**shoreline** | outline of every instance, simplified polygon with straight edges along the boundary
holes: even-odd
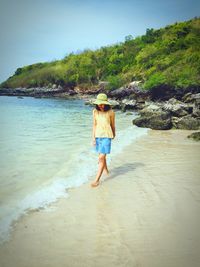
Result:
[[[0,246],[0,263],[5,267],[42,266],[81,266],[97,266],[143,266],[154,267],[158,266],[167,267],[199,266],[200,258],[198,251],[200,240],[197,227],[200,220],[200,198],[199,187],[200,183],[198,177],[200,170],[199,158],[200,154],[200,144],[186,137],[195,130],[181,130],[173,129],[169,130],[149,130],[147,134],[133,141],[128,147],[124,148],[123,152],[110,162],[110,175],[107,177],[103,174],[100,185],[96,188],[91,188],[88,182],[79,187],[68,189],[68,197],[63,197],[52,203],[45,209],[30,210],[17,221],[13,223],[14,227],[9,240]]]

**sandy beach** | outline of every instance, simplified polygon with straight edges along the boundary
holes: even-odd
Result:
[[[7,267],[94,267],[114,266],[141,267],[200,267],[200,233],[199,229],[200,219],[200,143],[188,139],[187,135],[195,131],[181,130],[170,130],[164,131],[150,130],[147,135],[143,136],[124,149],[123,153],[112,160],[109,166],[110,172],[109,176],[103,175],[100,186],[94,188],[90,188],[90,182],[68,191],[68,197],[60,199],[56,202],[50,205],[48,209],[33,210],[16,222],[9,241],[0,246],[0,267]]]

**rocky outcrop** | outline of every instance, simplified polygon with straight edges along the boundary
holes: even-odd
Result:
[[[170,112],[172,116],[182,117],[183,116],[188,115],[188,113],[191,114],[193,110],[193,106],[195,106],[191,103],[184,103],[174,98],[171,98],[171,99],[164,103],[162,108],[165,110]]]
[[[185,103],[179,100],[172,98],[167,101],[163,102],[155,101],[157,102],[145,101],[145,107],[139,111],[138,110],[139,117],[133,120],[133,124],[141,127],[145,127],[153,129],[163,129],[163,130],[172,128],[177,129],[181,129],[196,130],[200,129],[200,119],[199,99],[198,95],[192,97],[192,102]],[[163,122],[160,121],[163,120]]]
[[[117,89],[113,90],[109,92],[107,92],[108,96],[109,97],[113,97],[117,100],[121,100],[124,98],[131,100],[135,100],[138,102],[142,102],[149,98],[150,96],[149,92],[142,89],[139,86],[140,81],[134,81],[132,82],[126,86],[121,87]]]
[[[37,97],[56,96],[75,95],[76,93],[75,91],[70,88],[64,88],[60,85],[56,86],[58,85],[53,84],[51,87],[47,86],[48,87],[42,87],[24,88],[23,87],[17,88],[1,88],[0,91],[0,95],[4,95],[21,96],[33,96]]]
[[[200,127],[200,118],[196,118],[191,115],[188,115],[184,116],[180,118],[176,117],[172,117],[172,122],[173,128],[180,129],[194,130],[198,130]]]
[[[195,132],[191,134],[187,136],[187,137],[192,139],[196,141],[200,141],[200,132]]]
[[[3,88],[0,89],[0,95],[32,96],[37,97],[60,97],[68,99],[84,99],[86,105],[94,105],[93,103],[98,93],[106,93],[108,97],[113,109],[120,109],[124,112],[127,111],[137,111],[139,116],[132,123],[140,127],[145,127],[153,129],[162,129],[164,130],[172,128],[177,129],[183,129],[196,130],[200,129],[200,88],[195,88],[184,90],[177,90],[170,88],[156,88],[146,91],[140,88],[140,81],[134,81],[126,86],[110,91],[106,90],[108,82],[102,80],[99,84],[90,88],[77,87],[73,88],[64,88],[60,85],[52,84],[46,87],[28,88],[17,88],[13,89]]]
[[[171,128],[172,126],[171,117],[169,112],[158,110],[160,111],[152,112],[146,112],[141,116],[137,118],[136,118],[132,121],[136,126],[148,128],[159,130],[166,130]]]
[[[136,109],[136,102],[137,104],[136,100],[123,99],[120,104],[122,111],[125,112],[127,110],[131,110]]]

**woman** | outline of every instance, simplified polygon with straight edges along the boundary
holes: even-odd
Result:
[[[106,154],[110,154],[111,146],[111,140],[115,138],[115,114],[113,110],[111,108],[111,104],[108,102],[106,94],[101,93],[97,95],[97,99],[92,103],[97,105],[95,109],[93,109],[93,129],[92,133],[93,141],[93,145],[96,146],[96,150],[99,154],[99,166],[95,181],[91,183],[91,186],[94,187],[98,186],[100,178],[104,170],[105,170],[106,174],[110,173],[109,172],[107,167],[106,158]]]

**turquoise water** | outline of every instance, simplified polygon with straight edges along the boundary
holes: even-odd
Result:
[[[0,96],[0,123],[1,127],[0,140],[0,241],[5,241],[8,237],[12,222],[16,220],[25,212],[29,209],[43,207],[54,201],[59,197],[67,197],[67,189],[71,187],[76,187],[93,179],[97,169],[97,161],[98,155],[95,151],[92,145],[92,111],[93,107],[85,105],[83,100],[69,100],[50,98],[38,98],[28,97],[20,98],[8,96]],[[116,137],[112,142],[111,153],[107,157],[109,166],[112,159],[117,153],[121,153],[125,147],[136,138],[146,133],[147,129],[139,128],[132,125],[131,121],[137,114],[129,116],[120,111],[115,111],[116,117]]]

